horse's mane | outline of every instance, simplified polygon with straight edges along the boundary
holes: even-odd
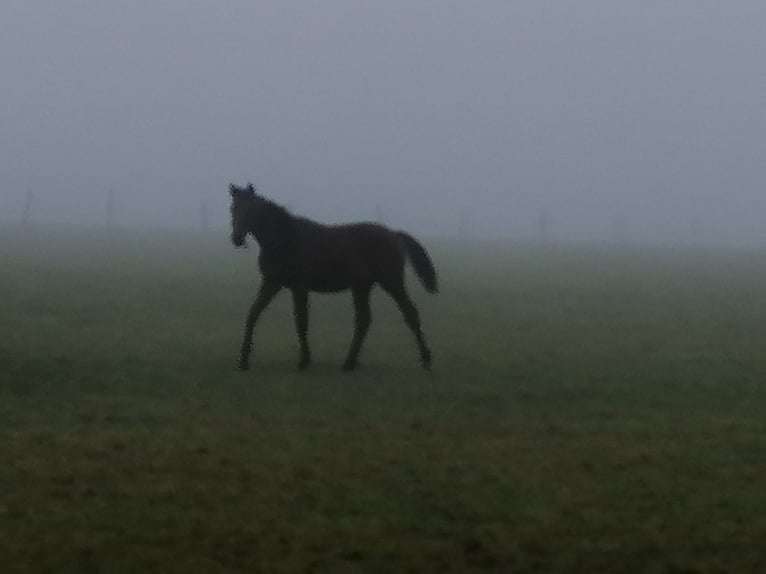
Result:
[[[283,206],[269,199],[258,194],[253,194],[256,206],[253,213],[256,214],[254,220],[253,235],[263,248],[283,250],[293,243],[294,239],[296,218]]]
[[[264,210],[265,216],[270,220],[278,224],[286,224],[291,222],[295,218],[286,208],[272,200],[258,194],[254,195],[260,206],[260,208]]]

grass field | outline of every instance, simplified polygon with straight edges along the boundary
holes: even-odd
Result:
[[[373,324],[358,373],[339,371],[351,336],[352,313],[349,295],[312,297],[311,330],[314,364],[307,372],[296,372],[297,347],[288,296],[282,295],[258,324],[252,369],[244,374],[234,368],[244,315],[257,284],[254,249],[239,252],[220,239],[157,233],[86,234],[74,231],[5,231],[0,232],[0,566],[2,573],[380,572],[763,573],[766,563],[766,252],[541,246],[476,242],[467,246],[427,241],[439,269],[443,293],[431,298],[409,277],[434,354],[434,372],[421,371],[414,344],[394,306],[378,292],[373,301]]]

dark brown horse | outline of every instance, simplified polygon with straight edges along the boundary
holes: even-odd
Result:
[[[375,223],[361,223],[342,225],[324,225],[305,218],[293,216],[284,208],[256,193],[252,184],[242,187],[231,184],[229,190],[231,195],[232,241],[236,247],[245,246],[246,236],[251,233],[260,246],[259,265],[262,276],[260,290],[248,313],[239,362],[240,369],[248,369],[254,327],[260,315],[278,292],[285,288],[291,290],[294,304],[294,312],[300,347],[299,369],[307,368],[311,359],[308,341],[308,297],[310,290],[325,293],[352,290],[355,313],[355,323],[353,339],[343,369],[355,369],[362,344],[371,322],[369,298],[372,287],[377,284],[390,295],[399,307],[407,324],[415,335],[423,367],[430,368],[431,354],[421,329],[418,311],[405,290],[404,265],[408,258],[428,293],[437,292],[436,271],[424,247],[408,234],[394,231]]]

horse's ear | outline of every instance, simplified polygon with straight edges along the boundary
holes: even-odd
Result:
[[[253,184],[252,183],[248,183],[246,189],[246,190],[250,195],[254,195],[256,191],[256,190]]]
[[[235,197],[237,194],[239,190],[235,184],[231,183],[230,182],[229,188],[229,192],[232,197]]]

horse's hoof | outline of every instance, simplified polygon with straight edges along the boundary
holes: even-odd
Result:
[[[248,370],[249,368],[249,362],[247,361],[239,361],[238,366],[239,370],[244,371]]]
[[[343,364],[342,371],[345,372],[350,372],[356,369],[356,365],[357,367],[356,363],[351,363],[347,362]]]
[[[421,360],[424,369],[428,371],[432,370],[431,369],[432,356],[430,350],[428,350],[422,355]]]

